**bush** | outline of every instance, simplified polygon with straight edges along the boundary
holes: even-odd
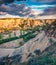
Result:
[[[5,39],[0,39],[0,44],[4,43],[15,40],[21,38],[23,38],[25,42],[26,41],[27,41],[32,38],[36,36],[32,34],[34,33],[29,32],[29,33],[22,35],[21,35],[18,37],[12,37]],[[28,39],[27,40],[27,38],[28,38]]]
[[[22,41],[18,43],[20,44],[19,45],[21,46],[25,43]]]
[[[13,38],[2,39],[0,40],[0,44],[8,42],[14,40],[18,39],[18,37],[11,37]]]
[[[53,39],[51,38],[49,39],[50,43],[54,43]]]
[[[26,42],[31,39],[35,37],[36,35],[35,36],[32,32],[32,34],[29,34],[23,37],[23,40]]]
[[[42,52],[41,51],[36,49],[34,52],[37,56],[38,55]]]
[[[52,60],[52,57],[48,56],[44,56],[40,58],[34,57],[30,58],[27,63],[27,65],[56,65],[56,59],[53,58]]]

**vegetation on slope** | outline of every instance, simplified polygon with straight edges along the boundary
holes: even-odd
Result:
[[[26,62],[19,64],[22,65],[56,65],[56,43],[55,41],[54,45],[53,45],[46,49],[43,53],[33,56],[31,56],[29,60]]]

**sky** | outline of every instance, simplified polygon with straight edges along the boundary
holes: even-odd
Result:
[[[3,8],[6,8],[6,7],[9,8],[8,6],[10,6],[10,4],[12,4],[15,3],[16,5],[15,5],[16,6],[18,5],[19,6],[19,4],[21,4],[20,6],[22,6],[23,9],[23,7],[22,4],[25,4],[25,7],[27,7],[29,9],[29,11],[33,12],[30,10],[30,8],[35,11],[35,15],[39,15],[42,16],[42,15],[53,15],[56,14],[56,0],[0,0],[0,11],[3,11],[4,12]],[[25,12],[22,12],[23,10],[21,11],[22,13],[21,14],[22,14],[28,11],[27,10]],[[5,7],[3,6],[1,7],[1,5],[4,5],[5,4],[6,6]],[[29,14],[30,16],[33,16],[34,14],[31,14],[31,15]],[[7,12],[8,10],[4,11]],[[18,7],[17,7],[17,10],[18,10]],[[16,12],[14,12],[16,14]],[[10,7],[10,8],[12,8]],[[12,7],[13,8],[13,7]],[[21,9],[21,8],[20,8]],[[13,11],[13,10],[12,11]],[[9,13],[10,14],[10,13]]]
[[[51,8],[56,7],[56,0],[28,0],[24,1],[20,1],[22,2],[14,1],[18,4],[26,4],[26,6],[30,7],[35,10],[45,10],[47,8]]]

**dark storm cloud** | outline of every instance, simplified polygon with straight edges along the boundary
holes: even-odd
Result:
[[[0,0],[0,4],[5,4],[14,2],[14,0]]]
[[[4,0],[0,0],[0,5],[3,4],[8,4],[14,2],[15,0]],[[26,1],[24,0],[17,0],[15,1]]]
[[[46,8],[42,14],[39,15],[55,15],[56,13],[56,6],[52,7],[54,8]]]
[[[32,9],[30,7],[26,7],[24,4],[18,5],[20,4],[13,4],[15,3],[8,5],[10,6],[5,5],[1,5],[0,8],[0,12],[5,12],[12,15],[16,15],[23,16],[27,16],[31,14]],[[34,16],[34,15],[33,14],[33,16]]]

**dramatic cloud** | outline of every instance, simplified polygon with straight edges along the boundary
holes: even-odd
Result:
[[[50,7],[54,7],[56,5],[37,5],[39,6],[35,5],[31,5],[33,6],[29,6],[34,9],[35,8],[43,8]]]
[[[56,2],[56,0],[30,0],[33,2]]]
[[[44,10],[37,10],[39,9],[35,10],[35,8],[34,10],[35,6],[28,7],[23,4],[17,4],[14,3],[10,4],[8,5],[10,6],[2,4],[0,7],[0,15],[3,15],[1,14],[5,15],[6,14],[17,15],[21,17],[25,17],[23,16],[28,17],[37,17],[39,14],[40,16],[43,15],[41,16],[46,15],[52,15],[56,14],[56,6],[52,5],[48,5],[47,7],[47,5],[37,6],[35,7],[39,8],[43,7],[42,8],[44,7]]]
[[[56,3],[56,0],[31,0],[31,2],[35,2],[39,3],[37,2],[42,3],[46,3],[51,4],[49,3],[54,4]]]
[[[13,0],[0,0],[0,5],[3,4],[11,3],[15,1]]]
[[[49,5],[45,4],[47,5],[37,5],[39,6],[35,5],[32,5],[30,6],[32,9],[37,11],[38,12],[39,10],[39,15],[43,15],[41,16],[46,15],[52,15],[56,14],[56,5]]]
[[[32,0],[32,1],[35,1],[38,5],[31,5],[32,3],[30,2],[31,4],[30,5],[24,5],[25,4],[19,3],[18,1],[21,1],[21,0],[17,0],[16,2],[15,0],[0,0],[0,3],[1,5],[0,5],[0,15],[2,15],[2,14],[5,15],[5,14],[10,14],[10,15],[18,15],[18,16],[23,17],[25,16],[25,17],[37,17],[38,15],[53,15],[56,14],[56,5],[54,4],[51,5],[51,4],[40,4],[39,6],[38,2],[46,2],[46,3],[56,2],[56,0]],[[10,3],[10,4],[7,4],[7,3]],[[30,1],[30,0],[29,0]],[[12,3],[13,2],[13,3]],[[28,2],[29,3],[29,2]],[[19,4],[18,3],[19,3]],[[7,4],[7,5],[6,5]]]
[[[11,3],[15,1],[26,1],[24,0],[0,0],[0,5],[3,4],[7,4]]]
[[[0,6],[0,12],[4,12],[8,14],[22,16],[20,17],[27,16],[25,17],[29,16],[33,16],[32,17],[38,14],[36,13],[38,12],[36,12],[29,7],[27,7],[23,4],[18,4],[12,3],[14,4],[10,4],[8,7],[8,5],[4,5],[4,4]],[[37,14],[34,14],[35,13]]]
[[[56,6],[54,5],[37,5],[39,6],[35,5],[32,5],[28,7],[32,7],[31,8],[38,11],[39,9],[39,11],[42,10],[46,9],[47,8],[52,8]]]
[[[43,16],[44,15],[56,15],[56,6],[52,7],[54,8],[46,8],[42,14],[39,14]]]

